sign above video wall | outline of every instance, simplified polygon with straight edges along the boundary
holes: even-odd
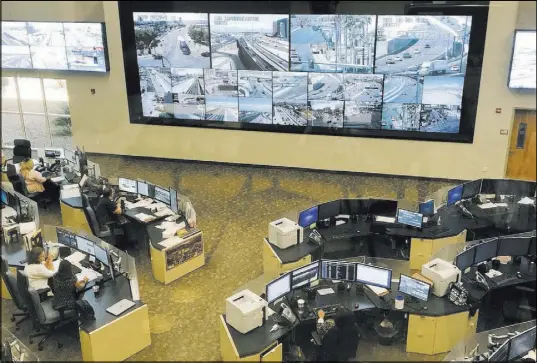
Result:
[[[34,22],[2,21],[2,69],[12,69],[70,71],[106,72],[109,70],[105,36],[104,23],[54,22]]]
[[[329,15],[206,13],[125,11],[120,6],[128,92],[131,122],[160,125],[195,126],[265,131],[326,134],[330,135],[394,137],[456,141],[471,141],[471,137],[461,131],[461,111],[464,107],[465,78],[471,37],[472,16],[372,15]]]

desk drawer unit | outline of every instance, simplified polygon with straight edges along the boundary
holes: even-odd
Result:
[[[428,317],[411,314],[409,316],[406,351],[410,353],[416,353],[432,355],[433,354],[436,322],[436,317]]]
[[[70,227],[77,231],[84,231],[91,235],[93,235],[88,223],[86,217],[82,208],[74,208],[62,202],[60,202],[62,221],[62,225]]]

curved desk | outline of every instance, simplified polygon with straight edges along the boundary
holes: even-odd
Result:
[[[522,278],[504,285],[485,291],[478,287],[471,276],[475,276],[474,266],[465,276],[469,281],[463,282],[470,295],[468,305],[458,306],[450,302],[447,297],[439,298],[431,294],[426,304],[427,309],[416,309],[415,304],[406,304],[402,310],[394,309],[393,297],[398,294],[397,289],[398,282],[392,282],[392,289],[390,293],[381,298],[365,287],[363,293],[356,295],[355,283],[349,292],[336,293],[337,303],[354,312],[367,310],[379,313],[389,311],[408,314],[408,328],[406,346],[406,351],[410,352],[430,355],[449,351],[465,336],[475,335],[480,304],[486,294],[495,289],[510,287],[522,284],[535,285],[536,277],[536,266],[524,257],[520,266],[510,263],[499,268],[502,273],[512,277],[518,271],[522,271]],[[298,320],[295,326],[270,332],[273,324],[269,319],[264,325],[246,334],[242,334],[226,323],[225,314],[220,315],[221,354],[224,361],[262,361],[267,352],[281,352],[283,339],[299,325],[310,324],[313,330],[316,317],[310,313],[299,315],[295,305],[289,303]],[[410,274],[410,263],[406,261],[370,258],[366,257],[365,262],[375,264],[393,269],[392,279],[399,278],[400,273]],[[264,292],[266,282],[279,275],[273,272],[265,273],[257,281],[237,290],[249,289],[258,295]],[[315,308],[315,301],[309,301],[302,287],[286,295],[285,299],[300,297],[307,301],[308,309]],[[334,286],[327,280],[321,280],[321,285]],[[270,357],[274,360],[282,360],[282,354],[275,356]],[[345,261],[354,261],[357,259],[353,258]]]

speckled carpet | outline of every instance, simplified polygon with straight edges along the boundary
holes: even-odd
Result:
[[[167,360],[182,361],[201,360],[220,360],[218,317],[224,310],[225,298],[242,285],[262,274],[262,238],[267,235],[268,223],[293,210],[299,211],[317,203],[345,197],[378,197],[404,199],[417,203],[433,192],[452,183],[440,181],[309,171],[168,161],[161,161],[111,156],[90,156],[89,159],[100,164],[102,176],[142,179],[163,186],[169,186],[190,197],[197,213],[198,224],[204,235],[207,262],[205,266],[166,286],[153,279],[148,256],[141,256],[137,264],[141,298],[149,307],[152,345],[134,356],[130,360],[156,361]],[[380,347],[366,339],[360,345],[360,360],[427,360],[440,358],[406,354],[403,345]],[[77,338],[63,337],[64,348],[59,351],[51,340],[38,355],[41,360],[81,360],[80,346]],[[42,224],[62,225],[59,207],[40,213]],[[13,331],[9,318],[14,309],[12,301],[2,300],[2,323]],[[27,323],[16,335],[26,343],[31,324]]]

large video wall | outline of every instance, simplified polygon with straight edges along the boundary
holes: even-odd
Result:
[[[397,137],[398,133],[412,139],[412,134],[428,135],[422,139],[439,139],[456,141],[461,129],[461,114],[472,23],[472,16],[376,15],[330,15],[146,12],[133,11],[131,15],[139,86],[138,97],[130,98],[131,122],[138,123],[185,126],[199,126],[268,131]],[[124,51],[132,53],[132,45],[127,51],[124,40]]]

